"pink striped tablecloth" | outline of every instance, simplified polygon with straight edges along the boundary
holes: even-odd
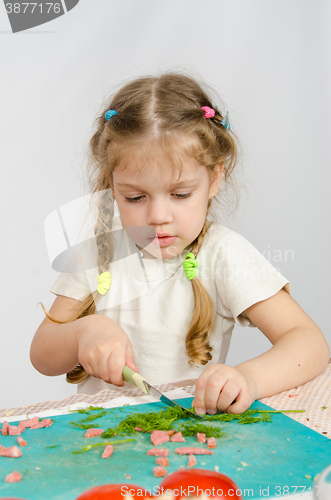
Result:
[[[330,438],[331,436],[331,367],[330,360],[326,369],[317,377],[311,381],[294,389],[280,393],[271,397],[261,399],[261,402],[277,410],[304,409],[305,413],[288,413],[288,416],[318,432]],[[78,394],[71,396],[59,401],[47,401],[40,403],[22,407],[8,408],[0,410],[0,416],[1,418],[28,413],[30,415],[44,411],[64,409],[71,405],[79,403],[86,403],[95,406],[104,404],[120,396],[137,397],[143,395],[139,389],[132,388],[132,389],[120,391],[112,390],[106,390],[93,395]],[[180,388],[185,391],[188,395],[194,396],[196,380],[185,380],[185,381],[155,386],[160,392],[165,392]]]

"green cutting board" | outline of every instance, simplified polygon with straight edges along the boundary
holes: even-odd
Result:
[[[153,446],[150,441],[150,434],[133,435],[136,441],[115,446],[113,455],[108,459],[101,459],[103,446],[82,454],[71,453],[85,445],[104,441],[102,437],[84,438],[85,431],[72,427],[68,422],[77,420],[83,416],[75,413],[52,418],[54,422],[51,427],[37,430],[26,430],[22,436],[27,442],[27,446],[22,448],[23,456],[18,458],[10,458],[0,457],[0,499],[8,496],[31,500],[75,500],[79,494],[94,486],[113,483],[135,484],[154,492],[162,480],[154,477],[152,470],[155,465],[155,457],[145,455],[146,451]],[[197,467],[213,470],[216,466],[220,472],[232,478],[242,490],[252,490],[248,498],[261,498],[284,495],[289,497],[297,487],[297,493],[311,489],[313,477],[331,463],[331,441],[283,414],[274,414],[271,423],[263,423],[240,425],[235,421],[219,424],[226,434],[217,440],[217,446],[213,456],[197,456]],[[119,420],[135,412],[159,411],[164,405],[160,403],[145,404],[112,409],[108,415],[96,420],[104,430],[118,424]],[[161,446],[169,449],[169,462],[168,473],[178,470],[180,466],[187,466],[188,457],[174,453],[175,448],[185,444],[168,442]],[[5,476],[15,470],[24,475],[20,483],[4,483]],[[7,447],[17,444],[15,436],[0,436],[0,444]],[[193,398],[177,399],[181,405],[189,408]],[[187,446],[197,446],[196,437],[186,438]],[[255,402],[251,408],[271,409],[260,402]],[[127,481],[125,474],[130,475],[131,479]]]

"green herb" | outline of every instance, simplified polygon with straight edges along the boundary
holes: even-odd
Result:
[[[84,446],[81,450],[74,451],[73,454],[77,454],[86,452],[94,448],[101,446],[113,445],[128,442],[135,441],[135,439],[131,438],[133,439],[116,440],[118,441],[106,442],[89,445]]]
[[[86,409],[77,410],[79,411],[77,412],[86,415],[86,417],[81,419],[78,421],[73,421],[69,422],[69,424],[79,428],[82,429],[96,428],[101,426],[98,424],[91,424],[89,423],[104,416],[109,414],[111,410],[106,410],[103,408],[90,406]],[[92,411],[97,411],[98,413],[93,414],[89,413]]]
[[[71,421],[67,423],[75,427],[85,430],[92,428],[98,428],[101,426],[98,424],[88,424],[80,423],[83,421],[74,422],[76,421]]]
[[[82,421],[87,422],[95,420],[102,417],[102,416],[110,414],[109,413],[109,411],[103,410],[105,411],[101,411],[94,415],[88,415],[86,418],[82,419]]]
[[[187,411],[178,407],[167,407],[167,409],[157,412],[135,413],[122,420],[116,427],[107,429],[102,435],[102,437],[107,438],[113,437],[115,435],[124,435],[136,433],[135,427],[141,428],[145,432],[149,432],[155,430],[163,430],[165,431],[174,429],[173,424],[178,420],[187,418]]]
[[[56,445],[50,446],[45,447],[45,449],[51,449],[62,446],[59,444]]]
[[[285,410],[281,411],[275,410],[259,410],[256,408],[252,408],[254,409],[249,409],[244,412],[240,414],[221,413],[214,415],[205,415],[205,420],[213,421],[228,422],[233,420],[237,420],[239,424],[249,424],[263,422],[271,422],[271,417],[269,414],[281,413],[294,412],[303,412],[306,410]]]
[[[322,409],[324,410],[328,408],[329,407],[323,406]]]
[[[101,407],[91,406],[91,405],[87,408],[83,409],[70,410],[70,412],[80,413],[84,414],[88,414],[91,411],[102,411],[106,410],[102,407]]]
[[[198,423],[188,423],[184,425],[183,425],[178,428],[178,431],[181,431],[183,436],[196,436],[197,433],[203,433],[205,434],[207,438],[212,437],[220,437],[224,435],[225,434],[221,429],[221,428],[209,425],[206,425]]]
[[[195,420],[195,424],[190,423],[188,427],[176,428],[175,424],[179,419],[188,420],[190,414],[194,413],[194,408],[188,409],[184,409],[178,406],[172,406],[164,408],[157,412],[153,411],[142,413],[133,413],[122,420],[119,416],[120,422],[119,424],[104,431],[101,436],[106,439],[115,436],[128,435],[137,433],[136,428],[140,428],[144,432],[150,432],[154,430],[161,430],[165,431],[172,430],[181,430],[183,435],[187,436],[202,432],[209,436],[219,437],[215,434],[223,432],[216,427],[206,426],[209,431],[201,430],[196,430],[203,424],[199,423]],[[272,410],[261,410],[254,408],[245,411],[241,414],[221,413],[214,415],[204,415],[204,421],[227,422],[235,420],[242,425],[263,422],[271,422],[271,414],[275,413],[302,412],[306,410],[288,410],[284,411]],[[77,422],[71,422],[71,425],[84,429],[98,426],[87,423],[107,414],[114,409],[107,411],[103,408],[93,407],[90,406],[88,409],[80,410],[80,413],[86,413],[86,417]],[[90,414],[91,411],[98,411],[98,414]],[[182,432],[191,432],[191,434],[185,434]],[[211,427],[213,434],[209,434],[211,431]],[[192,429],[196,429],[194,433]]]

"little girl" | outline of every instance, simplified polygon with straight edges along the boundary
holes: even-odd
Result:
[[[98,121],[98,128],[91,140],[91,157],[94,164],[92,179],[93,192],[98,195],[98,218],[95,228],[95,254],[79,256],[80,269],[74,273],[62,273],[51,290],[58,296],[35,334],[31,348],[31,360],[37,371],[52,376],[67,373],[68,382],[79,383],[78,391],[92,394],[104,389],[124,386],[122,371],[125,363],[153,384],[197,378],[194,405],[198,414],[222,412],[242,413],[254,400],[275,394],[311,380],[325,368],[329,358],[329,347],[318,327],[289,295],[289,282],[243,237],[211,219],[210,209],[223,181],[227,181],[235,165],[237,148],[228,118],[212,101],[196,81],[182,74],[165,74],[159,77],[140,78],[124,86],[110,101]],[[244,326],[257,326],[273,346],[264,354],[233,367],[225,365],[234,323]],[[117,203],[120,217],[114,217],[114,199]],[[93,255],[94,265],[84,265]]]

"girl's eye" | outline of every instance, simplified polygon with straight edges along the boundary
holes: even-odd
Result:
[[[139,197],[129,198],[125,197],[125,201],[132,203],[136,203],[141,201],[143,197],[144,196],[137,196]]]
[[[131,203],[137,203],[141,201],[144,197],[145,196],[137,196],[139,197],[135,197],[131,198],[125,197],[125,201]],[[190,197],[192,193],[177,193],[173,195],[175,196],[174,197],[178,199],[184,199]]]
[[[184,199],[189,197],[189,195],[190,197],[192,193],[184,193],[182,194],[175,194],[174,196],[179,199]]]

